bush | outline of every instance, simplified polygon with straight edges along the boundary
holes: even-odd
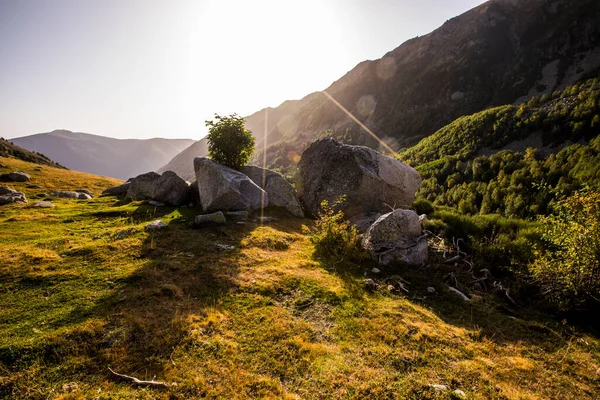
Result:
[[[533,276],[543,287],[546,295],[561,308],[566,309],[588,305],[600,300],[600,193],[586,193],[580,192],[554,205],[555,215],[540,218],[543,227],[543,234],[544,246],[537,246],[535,251],[536,259],[530,266],[530,271]]]
[[[413,203],[413,209],[414,207],[416,213],[420,215],[423,214],[429,215],[433,213],[435,210],[434,206],[431,202],[426,199],[421,197],[422,198],[417,198]]]
[[[342,211],[334,211],[329,205],[328,200],[321,201],[321,209],[317,220],[315,224],[315,230],[309,240],[315,245],[315,253],[319,258],[340,261],[360,261],[366,259],[366,253],[361,246],[359,233],[355,226],[351,226],[350,222],[346,220]],[[334,207],[338,206],[345,198],[341,198],[335,202]]]
[[[208,152],[211,159],[223,165],[233,168],[237,168],[246,165],[254,151],[255,139],[252,135],[251,131],[245,128],[245,119],[234,114],[227,116],[220,116],[215,114],[216,121],[206,121],[206,125],[210,128],[207,136],[208,146]]]

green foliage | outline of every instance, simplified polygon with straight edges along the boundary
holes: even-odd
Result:
[[[252,135],[251,131],[245,128],[244,122],[244,118],[233,114],[229,116],[222,116],[215,114],[216,121],[206,121],[206,125],[210,128],[207,136],[209,156],[215,161],[223,165],[233,168],[237,168],[246,165],[254,151],[255,139]]]
[[[460,118],[401,154],[400,158],[414,165],[423,177],[423,182],[417,194],[439,206],[444,205],[456,208],[463,214],[483,214],[496,213],[513,218],[532,218],[549,212],[548,204],[559,195],[568,195],[580,189],[600,190],[600,136],[600,105],[600,90],[592,79],[581,84],[570,87],[556,96],[544,96],[518,106],[503,106]],[[588,144],[573,144],[551,154],[528,147],[522,151],[502,150],[503,146],[512,141],[524,139],[538,131],[545,146],[556,147],[568,140],[574,143],[583,139]]]
[[[545,289],[545,294],[562,308],[568,308],[587,305],[593,302],[597,303],[600,298],[600,193],[579,192],[557,203],[554,208],[556,214],[539,218],[544,227],[543,232],[544,245],[536,247],[536,258],[530,267],[530,271]]]
[[[328,260],[334,260],[338,262],[342,260],[347,261],[360,261],[366,258],[366,255],[360,244],[360,238],[359,233],[355,226],[351,226],[350,222],[346,220],[342,211],[337,211],[333,210],[345,200],[344,196],[334,203],[333,208],[329,206],[328,200],[321,201],[321,209],[315,224],[315,229],[309,240],[315,245],[315,255],[320,258]]]
[[[422,198],[417,198],[413,203],[412,207],[414,208],[416,213],[420,215],[422,214],[426,214],[427,215],[432,214],[435,210],[434,206],[429,200]]]

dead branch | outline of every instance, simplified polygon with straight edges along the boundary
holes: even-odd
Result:
[[[145,386],[161,388],[168,388],[171,386],[163,382],[158,382],[153,380],[151,381],[146,381],[130,376],[118,373],[114,371],[109,367],[108,369],[114,376],[140,386]]]
[[[448,285],[448,289],[453,292],[457,294],[465,301],[470,301],[470,299],[463,293],[457,289],[453,287],[449,286]]]

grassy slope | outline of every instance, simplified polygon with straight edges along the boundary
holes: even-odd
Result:
[[[392,294],[385,290],[367,294],[362,288],[362,271],[344,274],[331,270],[312,258],[312,247],[302,227],[311,221],[285,218],[267,227],[252,224],[193,230],[187,226],[197,211],[191,209],[155,208],[105,197],[87,201],[57,200],[55,209],[37,209],[16,205],[0,207],[0,397],[27,398],[323,398],[452,398],[449,393],[437,394],[428,384],[444,384],[453,389],[462,389],[471,398],[597,398],[599,394],[600,341],[594,337],[527,310],[512,310],[517,319],[507,316],[507,307],[491,295],[466,304],[446,290],[440,279],[448,272],[441,267],[399,272],[411,283],[409,294]],[[4,164],[32,173],[33,182],[49,189],[27,189],[23,183],[13,185],[30,195],[53,188],[86,187],[96,192],[116,181],[79,173],[36,166],[9,159],[0,159]],[[107,367],[138,377],[176,383],[169,389],[140,388],[112,379]],[[165,232],[150,234],[143,231],[144,224],[159,216],[170,225]],[[237,246],[233,251],[217,251],[215,243]],[[439,294],[427,295],[427,286],[435,286]]]

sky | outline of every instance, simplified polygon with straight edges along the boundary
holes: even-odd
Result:
[[[149,138],[156,137],[201,139],[206,133],[205,121],[217,114],[249,115],[265,107],[275,107],[287,100],[301,98],[310,93],[325,89],[361,61],[380,58],[410,38],[427,34],[448,20],[484,2],[480,0],[245,0],[0,0],[0,136],[10,138],[63,129],[119,138]]]

